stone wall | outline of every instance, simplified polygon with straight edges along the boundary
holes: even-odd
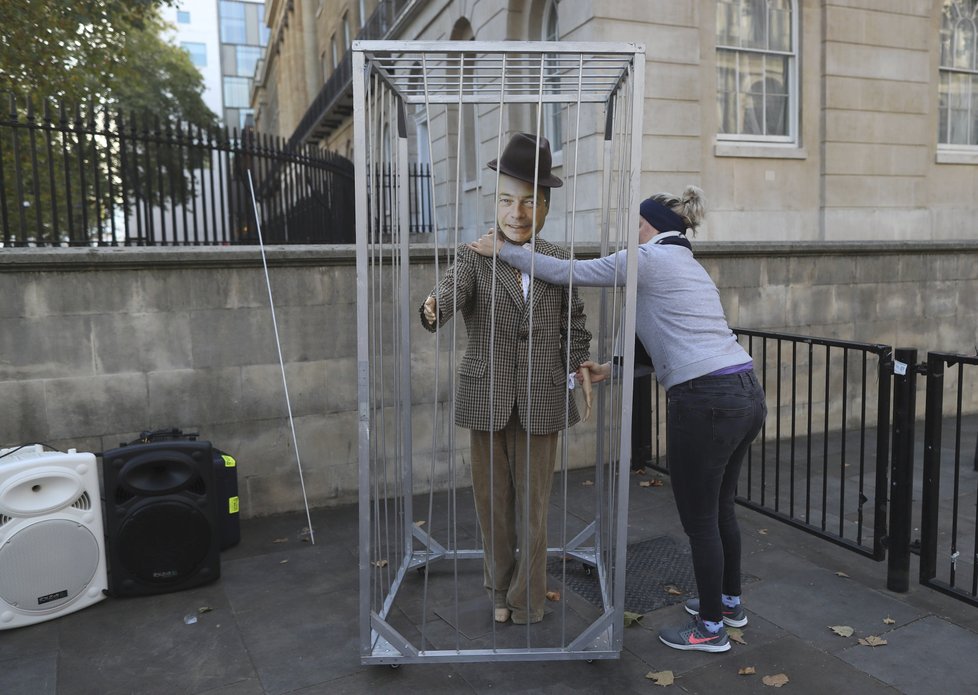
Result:
[[[174,426],[195,432],[238,457],[242,515],[254,516],[302,508],[302,499],[265,278],[257,248],[228,247],[209,249],[3,249],[0,261],[0,447],[41,441],[58,448],[101,451],[134,438],[141,430]],[[821,244],[697,244],[697,254],[718,284],[732,326],[880,343],[930,350],[973,354],[978,337],[978,242],[849,243]],[[358,431],[356,285],[355,255],[351,246],[269,248],[269,273],[306,491],[312,507],[352,501],[357,493]],[[434,282],[434,249],[421,245],[412,250],[411,293],[420,301]],[[433,349],[429,334],[412,328],[413,351],[422,354]],[[584,301],[594,307],[597,290],[585,290]],[[435,398],[419,388],[416,399]],[[438,399],[448,399],[447,388],[439,389]],[[435,477],[443,478],[443,460]]]

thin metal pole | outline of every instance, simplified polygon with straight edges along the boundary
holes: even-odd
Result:
[[[261,221],[256,203],[252,178],[250,170],[247,171],[248,176],[249,190],[254,212],[263,268],[269,300],[277,351],[282,378],[293,444],[296,455],[297,467],[311,543],[315,545],[315,538],[303,476],[293,415],[290,401],[275,310],[261,228]]]

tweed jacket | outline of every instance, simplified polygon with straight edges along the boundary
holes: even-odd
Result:
[[[583,304],[576,291],[534,279],[525,301],[519,271],[502,261],[495,259],[495,302],[492,298],[494,260],[480,255],[465,245],[459,245],[454,263],[431,293],[437,300],[438,326],[427,324],[421,306],[421,323],[433,333],[458,311],[462,312],[468,337],[466,350],[459,363],[455,392],[455,425],[470,429],[495,432],[506,426],[515,402],[523,428],[531,434],[551,434],[580,421],[574,395],[567,388],[568,374],[588,358],[591,335],[586,328]],[[537,236],[536,251],[561,258],[569,258],[569,252]],[[571,307],[568,327],[568,302]]]

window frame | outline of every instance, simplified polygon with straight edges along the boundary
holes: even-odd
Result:
[[[181,41],[180,46],[188,55],[194,66],[201,68],[208,66],[207,44],[202,42],[188,41]],[[201,56],[202,62],[195,61],[195,56]],[[196,54],[194,49],[196,49]]]
[[[959,20],[971,21],[973,31],[971,45],[970,68],[944,64],[945,53],[944,46],[944,25],[946,13],[947,0],[942,6],[942,14],[938,37],[939,51],[938,61],[937,110],[938,123],[935,138],[937,145],[937,160],[941,163],[978,163],[978,110],[974,106],[978,93],[978,1],[972,5],[970,18],[965,12],[959,12]],[[952,109],[942,106],[942,91],[945,80],[957,75],[971,76],[971,85],[965,101],[969,104],[968,115],[969,142],[958,143],[941,140],[941,126],[946,124],[945,138],[951,133],[950,120]],[[959,0],[950,0],[951,4],[963,9]],[[950,89],[946,94],[950,97]],[[952,31],[958,27],[952,27]]]
[[[800,53],[799,49],[800,21],[799,4],[797,0],[786,0],[790,4],[791,20],[790,35],[791,51],[763,49],[727,45],[721,44],[718,24],[714,32],[714,75],[716,86],[714,97],[718,113],[715,137],[718,153],[729,154],[730,147],[745,146],[757,146],[781,149],[797,149],[801,148],[800,125]],[[774,56],[787,59],[787,92],[786,123],[787,135],[773,135],[742,133],[720,133],[719,64],[720,51],[727,51],[742,55]],[[763,0],[765,5],[769,5],[768,0]]]
[[[191,24],[191,15],[190,11],[186,10],[177,10],[176,12],[177,24],[187,25]]]

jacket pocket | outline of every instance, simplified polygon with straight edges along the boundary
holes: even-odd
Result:
[[[464,376],[472,378],[481,378],[485,376],[488,370],[488,365],[484,360],[467,356],[464,355],[458,366],[458,372],[460,376]]]
[[[556,367],[552,370],[551,374],[552,384],[559,386],[567,385],[568,374],[563,365]]]

